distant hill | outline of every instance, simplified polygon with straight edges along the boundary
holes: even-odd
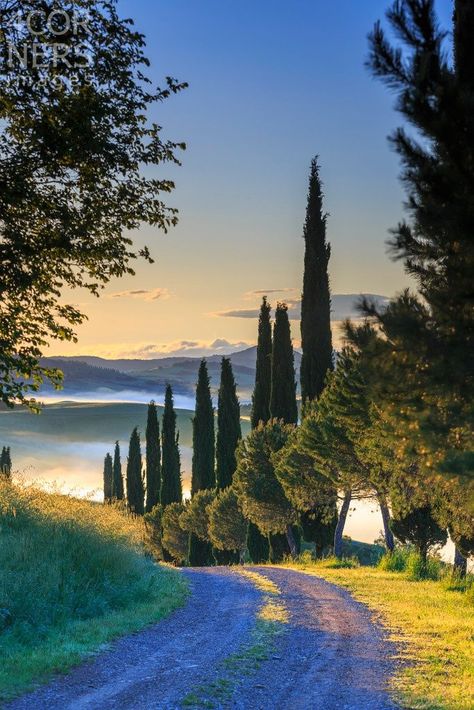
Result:
[[[44,366],[60,368],[64,373],[64,387],[61,394],[68,395],[90,393],[104,396],[109,392],[119,392],[156,393],[157,397],[162,396],[167,383],[172,384],[175,394],[193,396],[199,365],[201,358],[191,357],[167,357],[149,360],[108,359],[92,356],[63,357],[46,358],[41,361]],[[244,400],[250,399],[255,379],[256,355],[256,346],[230,354],[240,397]],[[213,355],[206,358],[213,391],[216,393],[219,385],[221,355]],[[295,352],[295,360],[296,376],[298,381],[301,358],[300,352]],[[46,385],[42,392],[49,392],[53,389]]]

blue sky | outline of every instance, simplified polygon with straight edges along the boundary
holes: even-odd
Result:
[[[151,118],[163,125],[166,137],[188,142],[182,169],[161,168],[160,174],[174,177],[178,186],[169,201],[180,209],[180,224],[167,237],[144,228],[135,237],[150,245],[158,263],[140,266],[136,277],[111,285],[108,296],[119,291],[121,296],[83,305],[92,320],[80,330],[80,351],[102,354],[137,354],[148,345],[148,352],[171,351],[184,339],[205,344],[219,338],[233,343],[254,341],[255,322],[214,315],[255,306],[259,301],[251,292],[263,289],[295,289],[280,296],[297,298],[302,276],[303,243],[301,238],[310,159],[317,153],[320,157],[329,220],[328,233],[332,245],[331,282],[335,294],[367,292],[390,296],[408,284],[400,265],[391,263],[386,254],[387,230],[401,219],[403,195],[398,181],[399,163],[388,147],[386,135],[401,122],[393,109],[394,97],[363,68],[367,52],[367,33],[389,4],[381,0],[199,0],[119,0],[120,13],[134,17],[138,29],[146,34],[153,81],[160,83],[167,74],[189,82],[191,88],[156,108]],[[441,0],[437,5],[442,23],[449,27],[452,2]],[[129,290],[162,291],[163,298],[127,297]]]

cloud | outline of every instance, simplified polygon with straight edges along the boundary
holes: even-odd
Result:
[[[299,291],[299,289],[292,287],[287,288],[260,289],[246,292],[244,295],[245,300],[253,299],[257,296],[268,296],[272,294],[283,293],[295,293]]]
[[[361,317],[357,308],[357,304],[362,296],[369,298],[382,308],[387,305],[389,299],[385,296],[374,294],[334,294],[332,297],[331,314],[331,321],[341,321],[347,318],[357,319]],[[217,312],[212,314],[217,317],[232,318],[257,319],[259,315],[260,307],[249,309],[235,309]],[[299,320],[301,315],[301,299],[287,301],[289,316],[291,320]]]
[[[113,293],[109,295],[109,298],[134,298],[150,302],[161,299],[166,300],[172,297],[168,289],[164,288],[156,288],[148,290],[144,289],[129,290]]]

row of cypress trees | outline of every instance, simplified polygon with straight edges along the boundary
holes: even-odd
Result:
[[[126,493],[127,502],[130,510],[139,515],[149,512],[159,503],[165,506],[173,502],[181,502],[182,496],[181,469],[179,447],[179,435],[177,431],[172,388],[168,384],[166,391],[161,436],[156,404],[152,400],[148,406],[146,433],[145,474],[144,476],[140,436],[137,426],[132,432],[130,439],[126,470],[126,485],[124,489],[119,441],[115,443],[114,459],[108,452],[104,462],[104,502],[124,499]]]

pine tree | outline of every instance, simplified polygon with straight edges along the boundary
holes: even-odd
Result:
[[[123,500],[124,496],[124,489],[122,473],[122,470],[119,441],[116,441],[115,445],[113,465],[113,476],[112,493],[112,497],[117,500]]]
[[[104,462],[103,480],[104,502],[109,504],[112,500],[113,495],[113,464],[111,455],[107,452]]]
[[[174,408],[173,395],[171,386],[167,384],[165,398],[165,404],[162,425],[162,459],[161,482],[161,503],[164,508],[172,503],[182,503],[182,489],[179,446],[179,434],[176,430],[176,414]]]
[[[256,428],[260,421],[267,422],[270,418],[271,376],[272,339],[271,322],[270,317],[271,307],[267,302],[266,296],[264,297],[261,306],[259,319],[255,384],[252,400],[252,405],[251,422],[252,428]]]
[[[297,424],[298,418],[294,361],[294,356],[287,305],[279,302],[276,309],[273,340],[271,396],[270,410],[272,418],[282,420],[286,423]]]
[[[202,489],[213,489],[216,485],[214,461],[215,453],[214,428],[214,414],[210,390],[210,385],[206,361],[202,360],[199,370],[196,392],[196,402],[195,415],[193,419],[193,448],[191,494],[192,496]],[[212,564],[213,560],[211,544],[200,539],[192,532],[189,539],[189,565],[194,566],[203,566]]]
[[[148,407],[146,434],[146,512],[150,512],[156,504],[160,502],[161,481],[161,457],[160,432],[156,405],[154,401],[151,401]]]
[[[210,384],[206,362],[202,360],[199,370],[196,392],[196,400],[195,415],[193,419],[193,449],[191,495],[202,489],[214,488],[216,485],[214,459],[215,455],[214,426],[214,416],[210,388]]]
[[[131,435],[129,447],[129,454],[127,464],[127,474],[126,478],[127,484],[127,499],[130,510],[138,515],[143,515],[144,511],[144,487],[142,473],[142,461],[140,441],[140,435],[136,426]]]
[[[327,372],[333,369],[333,354],[330,318],[330,294],[328,268],[331,249],[326,240],[326,215],[323,211],[323,196],[317,157],[311,162],[306,218],[304,229],[305,251],[301,320],[302,356],[300,375],[303,407],[307,402],[319,397],[323,390]]]
[[[397,437],[406,443],[406,457],[416,455],[422,473],[429,477],[434,472],[473,479],[472,457],[474,421],[474,359],[465,354],[474,352],[474,320],[472,276],[474,270],[473,209],[474,199],[474,6],[471,0],[455,0],[453,35],[441,28],[436,16],[434,0],[413,0],[394,3],[387,13],[388,20],[404,46],[393,46],[379,22],[371,34],[369,67],[397,96],[396,106],[408,128],[398,128],[389,140],[400,157],[403,168],[401,176],[407,195],[408,220],[402,222],[393,230],[390,245],[394,257],[403,261],[407,272],[418,285],[418,295],[406,293],[399,297],[382,313],[375,313],[366,305],[367,313],[377,316],[386,346],[383,358],[392,362],[391,391],[386,403]],[[454,65],[446,41],[447,36],[454,37]],[[386,372],[381,388],[385,390]]]
[[[216,448],[216,467],[217,487],[223,489],[231,485],[236,466],[236,449],[239,441],[242,437],[240,419],[240,409],[232,367],[230,359],[222,358],[221,377],[218,399],[218,426]]]

